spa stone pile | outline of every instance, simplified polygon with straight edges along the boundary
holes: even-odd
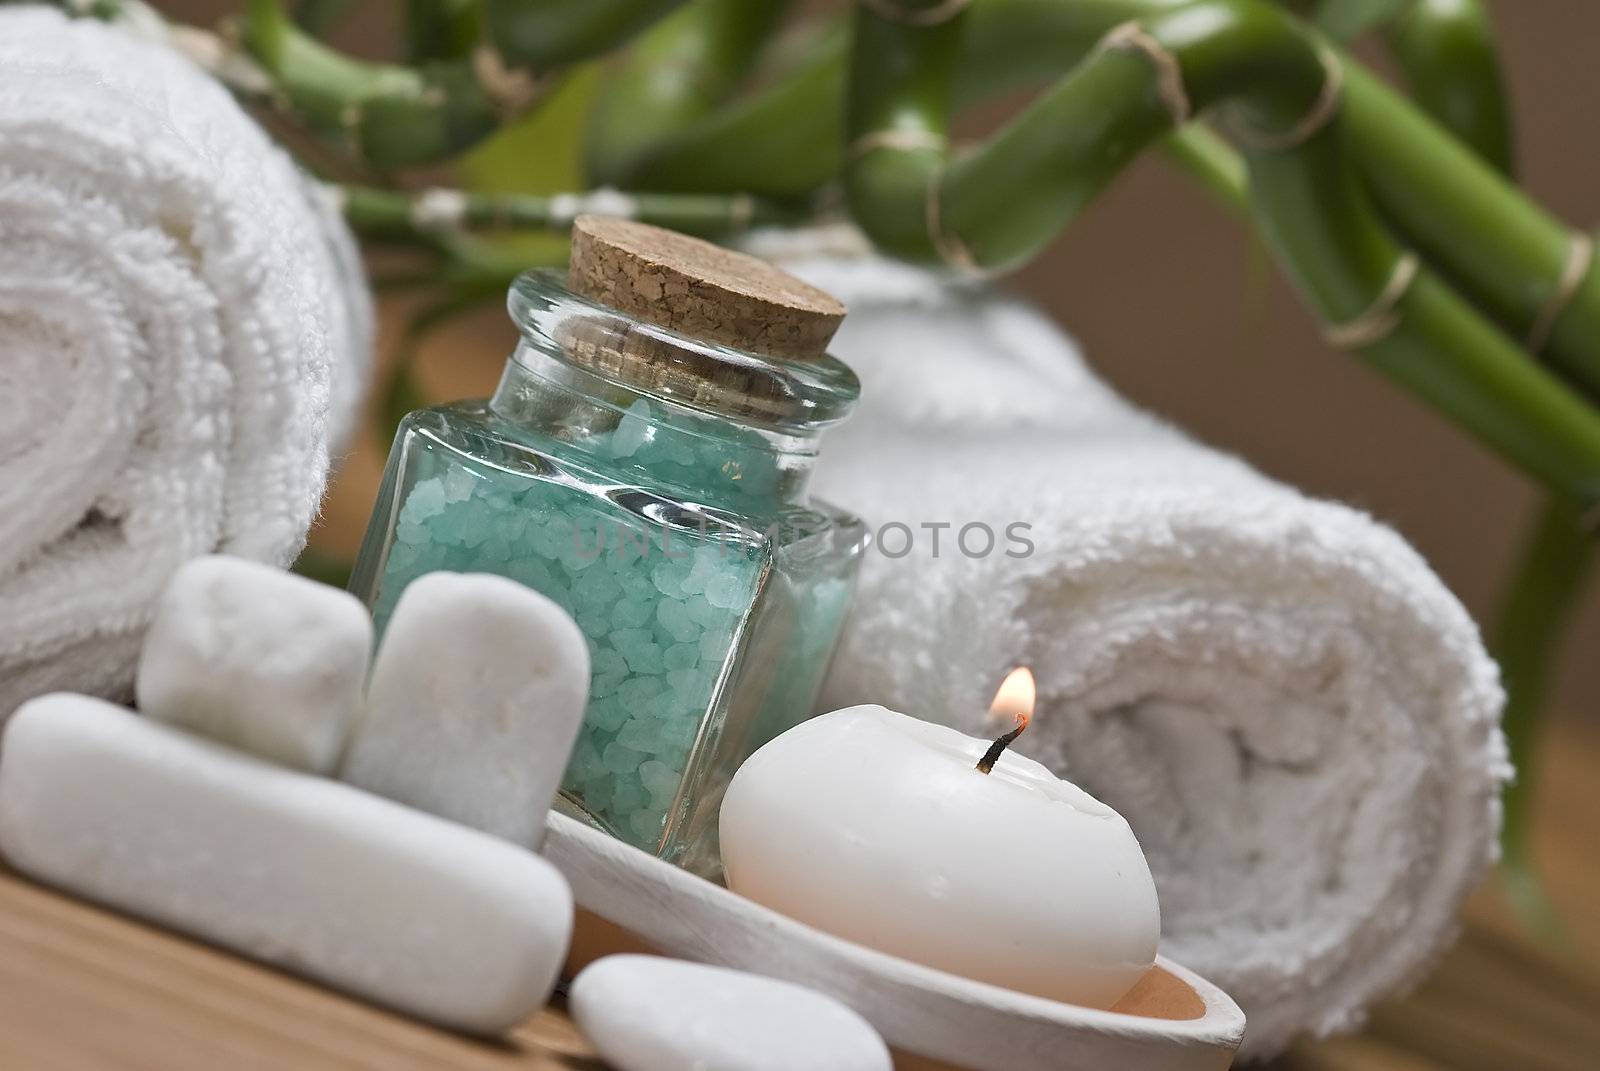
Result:
[[[525,847],[476,829],[401,804],[415,799],[500,820],[509,807],[545,813],[555,788],[552,773],[539,789],[537,756],[523,749],[506,770],[468,777],[486,744],[540,738],[559,751],[570,745],[583,706],[582,640],[565,614],[540,596],[498,578],[442,577],[403,608],[407,628],[443,633],[433,622],[455,625],[463,599],[495,624],[493,643],[469,631],[438,644],[428,660],[379,659],[370,692],[410,698],[381,707],[363,702],[371,641],[371,622],[359,601],[341,591],[240,559],[202,558],[179,569],[158,605],[138,669],[136,689],[144,717],[94,698],[59,693],[27,703],[11,717],[0,752],[0,851],[18,870],[52,884],[443,1025],[479,1034],[500,1035],[543,1006],[564,958],[573,921],[572,894],[560,872]],[[578,654],[559,670],[577,678],[576,688],[547,679],[543,705],[505,709],[490,692],[537,646]],[[363,754],[395,739],[424,758],[389,770],[384,797],[335,779],[341,753]],[[467,659],[484,683],[448,705],[432,705],[436,670]]]
[[[583,638],[570,618],[549,600],[501,577],[438,573],[418,578],[399,602],[367,683],[371,624],[358,600],[342,592],[240,559],[200,558],[177,572],[160,604],[140,662],[137,691],[143,716],[95,698],[62,693],[35,699],[11,715],[0,751],[0,852],[13,867],[40,880],[455,1030],[505,1035],[546,1003],[567,950],[573,919],[572,893],[561,873],[533,852],[584,707],[587,666]],[[889,1071],[888,1051],[870,1024],[830,997],[755,976],[650,957],[613,955],[592,965],[574,985],[574,1012],[596,1046],[619,1071]]]

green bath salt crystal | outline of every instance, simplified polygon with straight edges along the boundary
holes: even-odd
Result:
[[[808,498],[805,488],[821,431],[844,416],[856,396],[855,378],[839,363],[820,355],[803,363],[755,356],[652,329],[641,346],[639,321],[567,291],[549,276],[528,276],[514,286],[510,304],[524,336],[493,399],[413,412],[400,428],[352,587],[371,604],[380,633],[407,583],[434,570],[498,573],[537,589],[570,612],[590,644],[591,689],[583,727],[566,767],[560,807],[639,847],[705,873],[716,871],[715,814],[728,778],[753,749],[809,714],[847,605],[863,535],[859,521]]]

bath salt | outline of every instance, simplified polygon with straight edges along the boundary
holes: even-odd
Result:
[[[38,880],[453,1029],[488,1035],[502,1034],[544,1005],[566,952],[573,919],[571,892],[563,877],[539,856],[489,836],[334,781],[276,766],[97,699],[57,693],[28,703],[12,717],[0,746],[0,852],[12,866]]]
[[[542,840],[546,816],[573,748],[587,698],[590,668],[585,638],[571,617],[554,601],[514,581],[493,575],[435,572],[410,583],[394,611],[374,663],[364,716],[352,736],[339,776],[366,789],[530,847]]]
[[[188,729],[282,764],[322,774],[332,771],[360,706],[372,641],[372,622],[362,602],[344,591],[258,563],[225,556],[208,556],[188,562],[175,573],[159,602],[146,637],[136,676],[137,704],[146,715]]]
[[[812,499],[806,491],[822,437],[853,407],[860,383],[824,349],[845,310],[836,300],[752,258],[638,223],[583,217],[575,221],[567,282],[536,272],[516,280],[507,305],[522,334],[493,398],[419,410],[403,419],[351,587],[372,607],[381,633],[407,584],[434,569],[495,573],[535,588],[570,612],[589,644],[592,676],[587,714],[559,800],[563,810],[657,855],[709,875],[716,871],[715,802],[740,761],[765,739],[810,713],[866,535],[860,520]],[[640,771],[653,762],[653,782],[676,776],[674,792],[646,791]]]
[[[536,587],[556,605],[570,613],[589,650],[588,706],[577,740],[602,756],[612,747],[610,763],[570,764],[563,787],[582,807],[618,835],[643,848],[655,848],[667,824],[670,798],[613,791],[612,780],[653,761],[683,777],[698,728],[713,702],[715,684],[753,601],[763,562],[751,548],[678,532],[668,534],[596,509],[586,495],[559,484],[517,484],[485,472],[468,497],[430,513],[447,472],[480,471],[455,457],[439,460],[420,454],[412,463],[430,472],[405,499],[396,533],[397,549],[409,545],[404,521],[416,517],[415,556],[398,558],[391,552],[373,613],[386,638],[399,622],[399,604],[424,570],[445,569],[498,574]],[[457,530],[487,528],[520,516],[545,534],[503,547],[468,547],[449,541]],[[702,576],[715,577],[733,605],[701,611],[697,624],[674,577],[687,577],[698,559]],[[613,746],[632,720],[627,742],[638,746],[620,750]],[[649,548],[643,555],[622,552],[642,542]],[[421,492],[424,505],[413,513],[410,502]],[[635,454],[651,449],[648,441],[633,448]],[[839,613],[823,619],[831,629]]]

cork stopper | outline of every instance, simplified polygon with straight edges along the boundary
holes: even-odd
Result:
[[[820,360],[847,310],[838,300],[757,258],[661,228],[629,220],[583,215],[573,225],[568,287],[575,292],[638,319],[688,337],[787,361]]]

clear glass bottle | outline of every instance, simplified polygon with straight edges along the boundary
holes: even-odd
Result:
[[[507,304],[523,335],[492,398],[415,411],[400,427],[351,586],[372,608],[380,632],[407,582],[435,569],[498,573],[533,587],[571,611],[589,641],[593,667],[589,705],[558,806],[639,847],[700,872],[717,871],[716,816],[726,782],[753,750],[810,713],[849,598],[865,531],[858,519],[807,497],[807,486],[822,433],[848,413],[860,390],[854,374],[837,360],[781,361],[681,336],[571,293],[553,274],[531,272],[514,283]]]

